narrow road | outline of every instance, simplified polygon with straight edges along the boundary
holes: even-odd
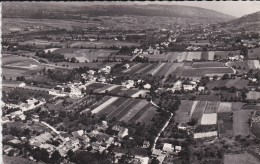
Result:
[[[42,121],[40,122],[48,127],[57,134],[60,134],[60,132],[56,130],[56,129],[47,123]]]
[[[156,144],[158,139],[160,135],[165,129],[168,125],[173,116],[172,112],[171,115],[169,119],[165,124],[158,134],[154,141],[154,146],[153,144],[152,150],[155,149]]]
[[[226,62],[225,65],[233,70],[233,74],[237,73],[236,72],[236,70],[232,67],[227,64],[231,62]]]

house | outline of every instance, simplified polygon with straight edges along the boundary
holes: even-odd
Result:
[[[111,66],[106,66],[105,68],[101,68],[98,72],[105,73],[106,74],[110,73],[111,69]]]
[[[151,87],[151,85],[147,83],[148,84],[146,84],[142,87],[145,87],[143,88],[149,90]]]
[[[19,118],[23,121],[26,119],[26,115],[22,114],[18,116],[20,117]]]
[[[182,83],[179,79],[178,81],[174,83],[173,88],[175,90],[181,90],[182,88]]]
[[[164,143],[162,151],[166,153],[170,153],[173,152],[173,148],[174,149],[172,145],[173,144],[165,143]]]
[[[127,80],[127,81],[122,83],[122,85],[126,87],[126,88],[130,88],[134,87],[134,81],[132,80]]]
[[[143,144],[143,148],[149,148],[150,146],[150,145],[149,141],[144,141]]]
[[[96,80],[99,82],[105,83],[106,82],[106,78],[105,77],[101,77]]]
[[[35,114],[36,115],[32,115],[32,121],[37,122],[39,122],[39,116]]]
[[[72,132],[73,137],[77,138],[81,138],[83,136],[84,132],[83,130],[79,130],[79,131]]]
[[[5,116],[6,117],[2,117],[2,123],[5,123],[10,122],[9,118]]]
[[[108,147],[109,146],[114,143],[114,138],[113,137],[109,137],[109,138],[106,142],[107,145],[108,143]]]
[[[157,157],[161,155],[162,155],[162,153],[160,149],[153,149],[152,151],[152,155],[153,157]]]
[[[177,153],[181,151],[182,150],[181,146],[175,146],[175,152],[177,152]]]
[[[185,84],[184,83],[183,88],[185,91],[192,90],[196,87],[195,86],[190,84]]]
[[[184,124],[180,123],[178,126],[178,130],[186,130],[186,126]]]
[[[95,72],[94,70],[89,70],[87,73],[92,76],[96,73]]]
[[[127,128],[124,128],[120,129],[120,130],[118,134],[119,137],[122,138],[128,135],[128,129]]]
[[[199,92],[201,92],[205,91],[205,87],[203,86],[199,86],[198,89]]]
[[[70,134],[66,133],[60,133],[60,139],[63,141],[69,141],[71,136]]]
[[[156,158],[158,160],[159,164],[163,163],[163,162],[165,159],[166,155],[161,155]]]
[[[118,136],[121,138],[122,138],[128,135],[128,129],[126,128],[115,125],[116,126],[111,127],[113,128],[111,129],[117,132],[118,132]]]
[[[27,85],[23,82],[19,84],[18,87],[25,87]]]
[[[127,63],[127,65],[126,63],[123,67],[127,69],[131,66]]]

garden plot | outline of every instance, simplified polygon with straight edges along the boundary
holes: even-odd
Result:
[[[198,102],[191,116],[191,119],[194,120],[199,121],[201,118],[204,112],[205,108],[207,104],[207,101],[198,101]]]
[[[162,63],[158,65],[154,68],[149,71],[148,74],[154,75],[162,68],[164,68],[162,67],[166,64],[164,63]]]
[[[238,110],[233,112],[233,130],[234,136],[240,135],[245,136],[246,136],[250,134],[249,127],[249,123],[248,123],[250,116],[250,110]]]
[[[129,110],[128,111],[120,120],[120,121],[127,122],[133,117],[141,110],[143,109],[141,108],[143,108],[149,103],[146,101],[141,101]]]
[[[224,137],[233,136],[233,124],[232,117],[230,113],[218,113],[217,120],[218,118],[218,130],[219,136],[220,138]]]
[[[247,99],[250,100],[258,100],[260,97],[260,92],[253,91],[249,91],[249,93],[247,95]]]
[[[203,68],[207,67],[205,68],[210,67],[208,68],[213,67],[227,67],[223,64],[225,63],[219,62],[193,62],[192,67],[195,68]]]
[[[188,55],[186,60],[188,61],[199,60],[201,59],[201,52],[188,52]]]
[[[138,63],[129,68],[121,72],[124,72],[122,73],[132,72],[133,69],[138,68],[139,68],[139,66],[143,63]]]
[[[177,112],[176,111],[175,121],[178,123],[188,123],[190,120],[190,115],[192,107],[194,103],[194,101],[183,100],[182,102],[181,100],[181,104]]]
[[[113,97],[111,98],[99,106],[90,112],[93,114],[99,113],[100,111],[104,109],[104,108],[118,99],[118,97]]]
[[[201,121],[201,125],[213,125],[217,123],[217,113],[213,113],[207,114],[204,113],[202,116]]]
[[[252,154],[246,153],[242,153],[244,154],[225,154],[224,157],[224,162],[222,163],[227,164],[258,164],[260,163],[259,159],[258,159],[254,156]]]
[[[231,112],[232,110],[232,103],[226,102],[221,102],[220,104],[217,112],[220,113]]]
[[[214,102],[208,102],[206,107],[204,111],[204,113],[208,113],[206,114],[211,113],[217,113],[220,103],[221,102],[214,101],[216,102],[212,101]]]

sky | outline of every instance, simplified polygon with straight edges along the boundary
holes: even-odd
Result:
[[[89,5],[96,4],[102,5],[111,4],[138,4],[142,5],[151,4],[155,4],[174,5],[193,6],[198,7],[214,10],[220,12],[231,15],[232,16],[239,17],[259,11],[260,11],[260,2],[254,1],[199,1],[179,1],[175,2],[169,1],[161,2],[163,1],[156,1],[154,2],[148,1],[120,2],[110,2],[104,1],[102,2],[86,2],[91,4]]]

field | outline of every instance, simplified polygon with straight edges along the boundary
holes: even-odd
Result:
[[[233,136],[233,123],[230,113],[218,113],[217,117],[218,129],[219,136],[220,138],[229,136]]]
[[[260,92],[250,91],[249,92],[247,95],[247,99],[252,100],[258,100],[260,97]]]
[[[248,50],[248,55],[250,59],[256,59],[260,57],[260,48],[254,48],[256,49]]]
[[[87,62],[93,62],[95,60],[101,60],[108,59],[108,57],[112,55],[112,54],[117,52],[116,50],[102,49],[86,49],[68,48],[61,48],[63,49],[58,49],[53,51],[53,53],[59,53],[65,56],[65,58],[70,58],[74,57],[79,58],[85,58]],[[86,61],[82,61],[80,62],[84,62]]]
[[[215,51],[215,57],[220,59],[224,59],[229,57],[229,54],[233,54],[233,56],[238,55],[240,55],[240,52],[238,51]]]
[[[233,86],[237,88],[238,89],[242,89],[246,87],[247,87],[248,83],[248,80],[237,78],[236,79],[222,80],[217,80],[209,82],[207,85],[208,88],[213,89],[215,87],[224,87],[224,86],[228,88],[231,88]]]
[[[206,114],[213,113],[217,113],[220,103],[221,102],[208,102],[204,111],[204,113],[208,113]]]
[[[217,123],[217,113],[210,113],[208,114],[203,114],[201,120],[201,125],[212,125]]]
[[[137,63],[128,69],[123,71],[123,73],[138,74],[150,74],[156,76],[162,76],[166,77],[174,72],[177,67],[181,67],[184,63]]]
[[[252,122],[252,125],[251,130],[252,134],[258,138],[259,140],[260,138],[260,122]]]
[[[93,48],[95,47],[100,48],[116,46],[117,47],[127,46],[130,47],[134,46],[138,46],[141,44],[136,43],[120,41],[108,40],[101,40],[99,41],[92,41],[94,42],[88,41],[76,41],[68,43],[69,46],[73,48],[83,47],[84,48]]]
[[[191,111],[194,101],[183,100],[182,102],[181,100],[181,104],[177,112],[176,111],[175,122],[182,123],[188,123],[190,120],[190,115]]]
[[[172,73],[174,74],[181,77],[197,77],[210,76],[219,75],[217,76],[222,76],[227,73],[233,73],[233,70],[227,67],[209,67],[199,68],[183,67],[177,67],[175,71]]]
[[[3,157],[3,160],[4,164],[18,164],[16,163],[23,164],[37,164],[37,162],[34,162],[24,158],[20,157],[13,157],[12,155],[12,157],[5,155],[1,156]]]
[[[150,59],[150,61],[166,61],[171,62],[178,61],[176,62],[190,61],[203,59],[204,60],[213,60],[214,58],[214,53],[213,51],[211,52],[168,52],[161,54],[152,54],[154,55],[147,54],[143,54],[141,55]]]
[[[237,68],[235,69],[239,72],[247,72],[251,69],[250,68],[248,64],[248,61],[232,61],[234,62],[229,62],[229,66],[234,67],[232,68]]]
[[[225,67],[224,63],[220,62],[193,62],[192,67],[193,68],[202,68],[207,67],[205,68],[212,67]]]
[[[259,164],[260,162],[256,157],[248,153],[245,153],[241,154],[228,154],[224,155],[224,164]]]
[[[248,60],[247,63],[248,61],[248,65],[250,69],[258,69],[259,67],[259,61],[257,60]]]
[[[92,114],[94,110],[94,114],[95,113],[99,116],[105,116],[109,120],[113,118],[122,122],[129,122],[138,123],[136,122],[146,123],[150,121],[156,113],[156,107],[152,106],[148,101],[144,100],[128,98],[124,98],[120,97],[121,98],[115,97],[117,98],[113,97],[112,98],[102,104],[93,110]]]
[[[205,108],[207,104],[207,101],[199,101],[196,106],[192,114],[191,119],[194,120],[199,121],[201,118],[204,112]]]
[[[249,135],[250,131],[249,133],[249,126],[248,122],[250,117],[250,111],[248,110],[238,110],[233,112],[233,130],[234,136],[240,135],[245,136]]]
[[[31,39],[33,40],[28,40],[23,42],[19,42],[19,45],[26,45],[35,46],[37,48],[45,49],[47,45],[48,46],[50,45],[54,46],[59,47],[65,44],[63,44],[63,43],[51,41],[45,40],[35,39]]]
[[[232,103],[226,102],[220,102],[220,104],[217,112],[220,113],[225,113],[233,111],[232,110]]]

